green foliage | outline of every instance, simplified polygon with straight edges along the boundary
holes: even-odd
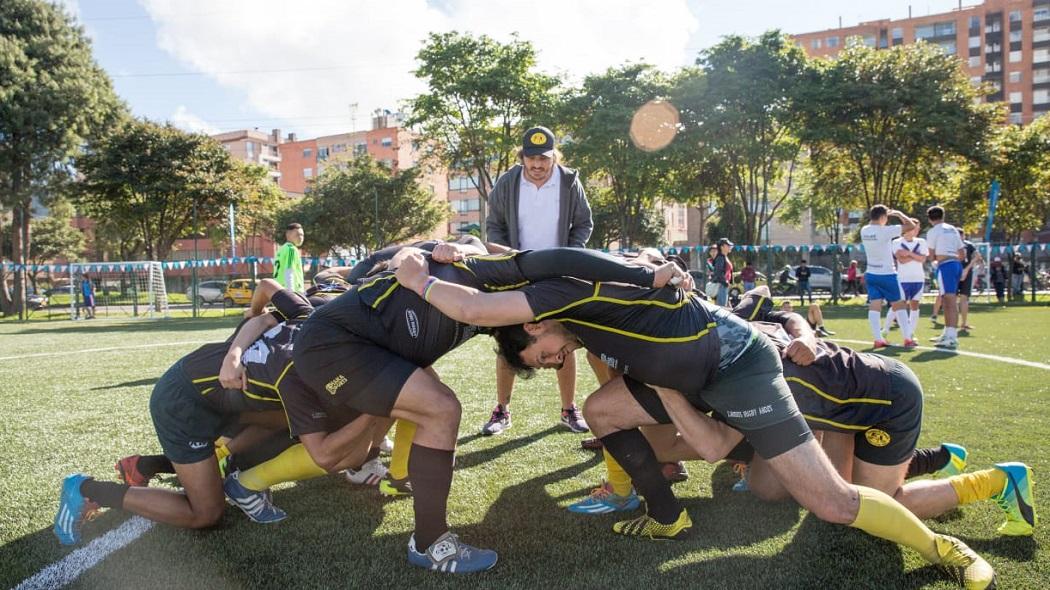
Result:
[[[666,97],[670,90],[667,78],[647,64],[631,64],[586,77],[582,87],[570,93],[562,108],[560,120],[572,139],[564,145],[565,157],[574,166],[584,170],[590,179],[588,187],[600,187],[599,203],[603,213],[615,220],[615,228],[605,232],[603,239],[615,235],[622,247],[628,248],[653,240],[652,210],[666,188],[670,158],[661,152],[646,152],[635,147],[629,136],[631,119],[638,108],[652,99]]]
[[[167,124],[162,126],[145,120],[129,120],[112,133],[90,144],[84,154],[77,158],[77,169],[84,176],[77,188],[77,201],[89,216],[109,221],[109,231],[120,233],[131,255],[142,250],[149,260],[166,259],[175,241],[195,231],[202,232],[210,220],[225,220],[228,205],[245,199],[253,202],[259,190],[260,174],[237,164],[218,142],[204,135],[187,133]],[[194,204],[196,204],[198,227],[192,227]]]
[[[15,258],[28,255],[31,241],[30,224],[32,196],[40,196],[55,179],[69,174],[68,160],[84,141],[105,129],[122,110],[108,78],[92,57],[89,42],[82,29],[56,5],[38,0],[4,0],[0,5],[0,202],[12,209],[13,215],[12,244]],[[5,281],[0,286],[0,296],[5,312],[22,311],[23,273],[16,273],[14,299],[9,298]]]
[[[592,213],[593,229],[588,244],[591,248],[608,249],[612,243],[629,243],[638,248],[663,245],[666,221],[660,209],[654,206],[639,211],[636,222],[632,228],[633,234],[625,236],[622,229],[620,212],[617,206],[617,201],[608,187],[589,185],[587,189],[588,198]]]
[[[834,60],[815,60],[799,90],[798,103],[805,119],[802,136],[814,153],[810,194],[818,202],[838,199],[866,209],[879,202],[908,212],[923,196],[921,188],[938,179],[939,171],[959,158],[979,163],[988,156],[987,140],[1001,113],[998,106],[974,103],[978,95],[961,69],[957,58],[923,42],[880,51],[857,44],[846,48]],[[915,185],[909,195],[908,183]],[[852,185],[852,190],[844,191],[845,185]]]
[[[70,224],[75,212],[72,206],[67,201],[55,201],[49,208],[49,216],[41,219],[33,219],[33,239],[28,257],[33,264],[41,264],[59,259],[70,261],[79,260],[84,247],[84,235]]]
[[[690,146],[701,146],[710,152],[704,156],[710,171],[709,176],[725,175],[720,181],[707,181],[712,186],[723,187],[720,196],[725,205],[733,203],[743,215],[743,243],[759,243],[763,230],[791,191],[796,159],[800,151],[799,130],[800,122],[796,99],[806,66],[805,54],[792,40],[776,31],[770,31],[753,40],[735,35],[726,37],[716,46],[703,52],[697,61],[704,79],[695,74],[683,81],[680,107],[683,113],[684,135]]]
[[[287,207],[286,197],[277,184],[270,180],[269,171],[265,166],[249,164],[234,160],[232,169],[229,174],[229,180],[239,186],[239,192],[235,207],[234,223],[238,242],[277,233],[277,219],[283,209]],[[214,243],[222,243],[229,247],[229,225],[225,215],[222,222],[209,226],[208,231]],[[259,255],[258,248],[248,242],[247,247]]]
[[[369,249],[402,242],[427,233],[446,220],[451,213],[446,204],[438,202],[419,182],[420,168],[401,169],[395,176],[386,166],[363,154],[343,164],[329,166],[316,180],[311,191],[282,214],[279,227],[290,221],[302,223],[306,232],[306,249],[316,253],[323,253],[335,249],[348,249],[359,254]]]
[[[419,65],[414,74],[427,84],[428,91],[408,101],[409,118],[406,125],[419,127],[425,140],[419,145],[424,156],[454,171],[462,171],[472,177],[484,203],[496,178],[514,164],[522,133],[533,125],[553,126],[551,119],[555,97],[552,92],[558,83],[558,79],[536,72],[535,50],[530,43],[513,38],[509,43],[501,43],[485,35],[475,36],[454,31],[446,33],[432,33],[417,56]]]

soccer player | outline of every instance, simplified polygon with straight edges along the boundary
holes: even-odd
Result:
[[[861,228],[861,236],[866,258],[865,281],[867,286],[869,309],[868,317],[876,349],[889,346],[881,331],[881,310],[884,301],[888,303],[896,315],[904,337],[903,346],[908,347],[918,346],[912,337],[912,327],[909,321],[902,290],[894,264],[894,253],[892,241],[902,236],[902,232],[914,230],[919,223],[898,210],[889,210],[883,205],[874,205],[869,212],[870,223]],[[901,221],[901,225],[887,225],[888,217],[896,217]]]
[[[611,455],[624,467],[647,504],[647,515],[613,525],[614,533],[657,539],[679,539],[689,534],[693,523],[663,477],[653,450],[637,427],[659,423],[653,414],[664,412],[659,398],[628,383],[645,384],[676,390],[721,413],[769,463],[782,484],[800,504],[825,521],[844,524],[912,548],[930,562],[943,566],[971,589],[994,587],[995,575],[989,564],[958,539],[934,533],[893,498],[876,489],[849,484],[841,478],[820,448],[790,394],[776,347],[747,323],[683,290],[642,288],[567,279],[544,280],[511,292],[487,293],[431,277],[425,260],[419,255],[407,256],[397,271],[398,280],[409,289],[424,293],[429,302],[453,319],[481,326],[505,326],[495,331],[500,350],[509,363],[526,371],[538,367],[558,367],[572,350],[584,347],[626,376],[613,379],[588,398],[584,416]]]
[[[902,237],[893,240],[892,246],[897,263],[897,272],[907,307],[910,324],[913,331],[912,337],[914,341],[914,332],[917,328],[921,302],[925,284],[925,275],[924,264],[929,255],[925,239],[918,237],[919,228],[917,226],[903,233]],[[892,310],[886,315],[886,328],[883,332],[888,333],[895,314]]]
[[[957,229],[944,221],[946,215],[942,206],[932,206],[927,211],[927,217],[932,225],[926,236],[930,259],[937,262],[938,285],[943,302],[945,328],[941,336],[933,338],[936,348],[956,349],[958,345],[957,335],[958,319],[957,294],[962,272],[961,260],[965,259],[965,248]]]
[[[408,475],[412,485],[416,527],[407,547],[409,564],[449,573],[480,571],[495,566],[496,552],[468,546],[449,530],[446,519],[447,501],[452,479],[453,458],[461,410],[454,393],[425,368],[477,333],[479,329],[448,317],[427,303],[428,288],[412,291],[400,287],[393,273],[382,273],[319,309],[304,324],[294,354],[296,368],[316,395],[323,396],[324,405],[347,406],[362,413],[407,420],[417,425],[408,460]],[[564,248],[541,251],[475,257],[450,265],[435,265],[436,272],[447,281],[487,290],[521,286],[539,278],[562,275],[567,269],[586,274],[591,263],[604,271],[593,277],[658,286],[685,274],[671,263],[657,269],[626,266],[620,261],[593,251]]]

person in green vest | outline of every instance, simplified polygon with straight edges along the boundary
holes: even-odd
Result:
[[[305,292],[303,272],[300,253],[298,247],[304,242],[304,231],[300,223],[291,223],[286,226],[285,231],[286,242],[279,248],[274,263],[274,279],[283,287],[301,293]]]

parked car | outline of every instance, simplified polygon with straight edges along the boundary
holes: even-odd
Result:
[[[729,288],[729,294],[730,298],[738,298],[743,294],[744,290],[743,283],[740,279],[740,272],[734,272],[733,282]],[[705,271],[691,270],[690,274],[693,278],[698,289],[704,292],[706,284],[706,275]],[[756,285],[765,284],[767,279],[764,274],[756,271]]]
[[[224,304],[229,307],[236,305],[240,305],[245,306],[250,305],[253,292],[253,287],[251,279],[236,279],[227,284],[223,297]]]
[[[47,306],[48,302],[48,297],[37,293],[32,290],[27,290],[26,305],[29,310],[36,310]]]
[[[832,270],[826,267],[817,265],[807,265],[811,272],[810,281],[810,285],[813,290],[818,290],[832,292],[833,276]],[[789,283],[792,289],[797,282],[795,275],[798,266],[791,266],[789,274]],[[843,273],[841,279],[840,292],[845,286],[845,276]]]
[[[55,295],[67,295],[72,296],[74,292],[72,285],[67,284],[67,285],[54,286],[43,291],[43,295],[49,298]]]
[[[227,285],[226,281],[215,280],[199,282],[197,292],[198,304],[202,305],[218,303],[223,301],[225,292]],[[186,290],[186,297],[192,302],[194,296],[192,284]]]

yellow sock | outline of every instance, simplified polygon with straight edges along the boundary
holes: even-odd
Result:
[[[858,490],[860,497],[860,506],[856,519],[849,526],[860,529],[874,536],[917,550],[928,562],[936,564],[940,562],[936,544],[936,535],[905,507],[883,492],[862,486],[853,486]]]
[[[630,494],[632,487],[632,479],[623,468],[611,455],[607,450],[603,449],[603,454],[607,471],[607,480],[611,486],[615,494],[622,496],[626,496]]]
[[[397,419],[395,429],[394,442],[389,469],[389,474],[392,479],[403,479],[408,477],[408,462],[412,444],[416,430],[416,425],[406,420]]]
[[[967,504],[988,499],[1002,491],[1006,484],[1006,473],[998,469],[988,469],[981,471],[959,475],[949,478],[949,482],[955,491],[959,499],[959,505]]]
[[[295,444],[284,451],[276,457],[240,473],[238,477],[240,483],[246,488],[253,491],[262,491],[278,483],[308,479],[324,475],[328,473],[314,462],[302,444]]]
[[[217,461],[221,461],[230,455],[228,448],[223,444],[221,445],[215,445],[215,453]]]

